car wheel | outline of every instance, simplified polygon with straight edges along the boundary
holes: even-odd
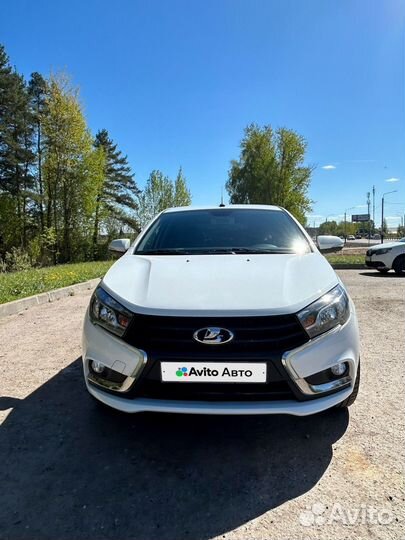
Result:
[[[404,273],[405,271],[405,255],[399,255],[394,261],[392,264],[392,268],[393,268],[395,273],[399,275]]]
[[[359,389],[360,383],[360,360],[359,362],[356,379],[354,386],[353,391],[345,400],[335,406],[335,408],[339,409],[346,408],[352,405],[355,401],[357,397]]]
[[[378,271],[383,274],[387,274],[389,271],[389,269],[387,268],[377,268]]]

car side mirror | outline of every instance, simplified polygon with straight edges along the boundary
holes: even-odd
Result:
[[[323,253],[327,253],[339,251],[342,249],[345,243],[342,239],[336,236],[322,235],[317,237],[316,241],[318,249]]]
[[[129,249],[130,245],[130,239],[116,239],[111,241],[108,247],[108,250],[114,253],[119,253],[123,254],[124,253]]]

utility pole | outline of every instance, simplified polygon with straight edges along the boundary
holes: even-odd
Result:
[[[384,200],[386,195],[397,192],[397,190],[392,190],[394,191],[387,192],[383,194],[382,199],[381,219],[381,243],[383,243],[384,233]]]
[[[370,244],[371,230],[370,211],[370,192],[367,192],[367,198],[368,216],[368,244]]]
[[[375,186],[373,185],[372,193],[373,195],[373,227],[375,227]]]
[[[384,194],[382,197],[381,218],[381,244],[383,243],[384,231]]]

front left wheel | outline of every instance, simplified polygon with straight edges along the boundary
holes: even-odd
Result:
[[[403,275],[405,272],[405,255],[401,255],[397,257],[396,258],[393,263],[393,268],[396,274],[399,275]]]

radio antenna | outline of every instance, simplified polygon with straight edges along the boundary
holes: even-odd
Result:
[[[219,206],[219,207],[223,208],[221,207],[225,207],[225,205],[223,201],[223,186],[221,186],[221,202]]]

